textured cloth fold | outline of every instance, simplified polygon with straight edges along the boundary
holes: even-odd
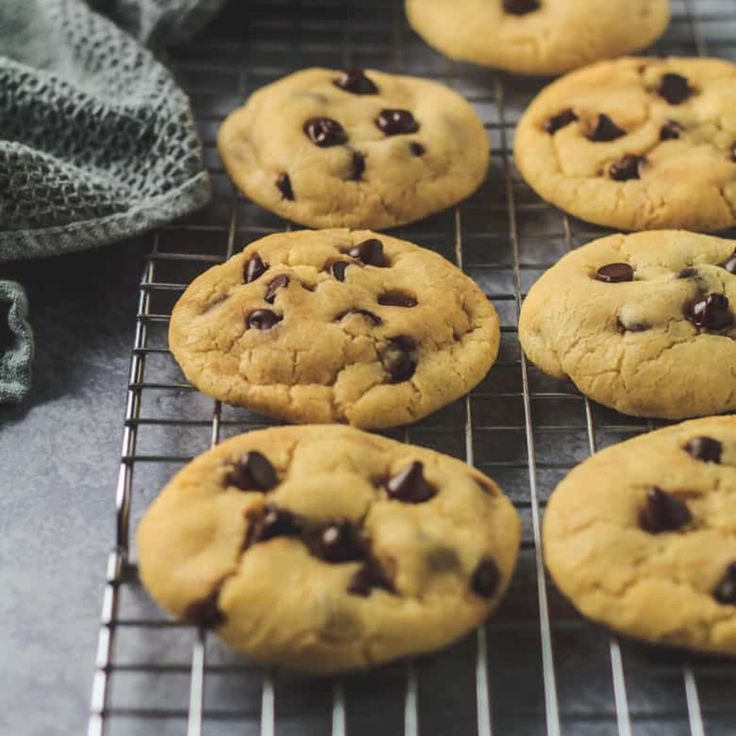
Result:
[[[25,293],[19,285],[10,281],[0,280],[0,403],[20,401],[26,394],[30,386],[33,349],[32,331],[27,319],[28,313]]]

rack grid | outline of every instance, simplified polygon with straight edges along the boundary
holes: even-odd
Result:
[[[116,493],[116,539],[107,566],[88,735],[282,736],[403,734],[407,736],[502,735],[630,736],[736,734],[736,664],[710,657],[656,649],[618,637],[582,619],[549,582],[540,553],[540,523],[546,499],[558,480],[595,450],[654,428],[655,423],[626,417],[587,401],[570,383],[546,377],[523,359],[516,336],[516,320],[523,296],[536,278],[565,252],[608,231],[568,217],[541,201],[521,180],[510,153],[514,128],[523,109],[544,83],[447,61],[426,47],[407,27],[400,0],[254,0],[233,3],[197,40],[172,52],[168,62],[192,100],[216,194],[205,209],[155,234],[142,276],[125,411],[122,453]],[[310,678],[262,668],[229,652],[214,636],[166,618],[148,599],[138,583],[133,529],[160,487],[188,460],[225,437],[265,425],[264,417],[205,398],[186,382],[167,349],[166,332],[171,306],[192,278],[256,238],[291,226],[247,201],[233,189],[217,157],[213,139],[223,118],[254,89],[300,67],[373,67],[435,78],[454,87],[471,101],[485,123],[493,153],[488,179],[477,193],[457,207],[397,231],[397,235],[432,248],[463,268],[492,298],[502,320],[501,353],[489,375],[470,395],[413,426],[385,433],[465,459],[498,480],[523,516],[523,537],[518,569],[504,604],[486,625],[445,652],[341,678]],[[673,0],[672,27],[651,53],[736,57],[736,0]]]

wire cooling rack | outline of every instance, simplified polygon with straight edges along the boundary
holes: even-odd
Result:
[[[253,0],[233,3],[209,30],[170,58],[178,79],[191,96],[215,190],[214,202],[197,214],[157,233],[146,261],[141,286],[126,405],[122,454],[116,495],[117,537],[108,562],[88,735],[285,736],[361,736],[550,735],[625,735],[736,734],[736,663],[653,648],[614,635],[582,619],[549,582],[540,553],[540,519],[549,493],[569,469],[599,448],[651,429],[653,424],[617,414],[585,400],[570,383],[548,379],[525,361],[517,345],[516,322],[522,296],[540,273],[570,249],[606,232],[565,216],[542,202],[521,180],[510,154],[515,123],[542,83],[448,62],[425,46],[407,27],[400,0]],[[463,268],[492,298],[503,320],[500,358],[485,381],[467,397],[411,427],[388,434],[468,460],[499,481],[524,518],[519,566],[504,604],[488,624],[458,644],[435,655],[337,679],[317,679],[264,669],[229,652],[215,637],[167,618],[148,600],[137,579],[133,529],[161,486],[189,459],[225,437],[264,425],[263,417],[206,399],[185,381],[167,349],[166,331],[171,306],[192,278],[254,239],[289,226],[237,194],[222,170],[213,142],[222,118],[256,88],[301,66],[372,67],[438,78],[464,94],[482,115],[494,154],[488,180],[475,195],[460,206],[398,231],[398,235],[436,250]],[[736,0],[673,0],[674,22],[654,53],[715,55],[736,59]]]

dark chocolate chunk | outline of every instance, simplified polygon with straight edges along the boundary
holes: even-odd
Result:
[[[385,306],[393,306],[409,308],[416,306],[418,302],[415,297],[408,293],[398,290],[386,292],[378,297],[378,304]]]
[[[289,285],[290,281],[289,277],[285,274],[279,274],[269,283],[264,296],[264,300],[269,303],[273,304],[276,296],[276,292],[281,288],[285,288]]]
[[[378,88],[371,79],[367,77],[363,69],[355,68],[351,68],[341,72],[340,76],[334,80],[334,85],[345,91],[359,95],[369,95],[378,93]]]
[[[642,529],[653,534],[677,530],[691,522],[692,517],[686,504],[671,494],[667,493],[656,487],[652,487],[647,493],[644,506],[641,510],[639,516],[639,523]]]
[[[380,267],[386,267],[388,264],[384,255],[382,242],[377,239],[373,238],[362,242],[348,251],[348,255],[361,261],[363,264]]]
[[[350,315],[358,315],[363,317],[370,321],[373,325],[378,326],[382,324],[383,322],[381,318],[373,313],[367,310],[356,308],[352,308],[339,315],[336,319],[341,320]]]
[[[731,149],[731,160],[735,162],[736,162],[736,143],[734,143]]]
[[[301,534],[303,525],[299,517],[291,512],[272,505],[265,505],[247,513],[246,517],[249,523],[243,548],[246,549],[252,545],[266,541],[276,537],[285,536],[293,537]]]
[[[592,142],[610,142],[626,135],[626,131],[618,127],[608,115],[599,114],[596,126],[589,138]]]
[[[187,607],[184,613],[184,618],[186,622],[201,628],[210,629],[214,629],[224,624],[226,620],[225,614],[217,607],[220,588],[219,584],[216,589],[207,597],[191,604]]]
[[[730,308],[728,299],[724,294],[712,293],[703,298],[696,300],[685,308],[685,316],[694,324],[703,329],[713,331],[720,331],[732,325],[733,321],[733,314]]]
[[[365,157],[360,153],[354,150],[352,157],[352,170],[351,179],[358,182],[362,177],[365,170]]]
[[[272,490],[278,483],[276,472],[267,458],[261,453],[257,451],[250,451],[243,454],[230,473],[227,478],[227,483],[245,491],[257,491],[266,492]]]
[[[268,264],[264,263],[258,254],[255,254],[247,263],[244,272],[244,282],[249,283],[259,278],[269,268]]]
[[[688,80],[683,76],[673,73],[667,73],[662,76],[658,93],[662,97],[671,105],[677,105],[685,101],[693,94],[693,90],[690,86]]]
[[[348,586],[348,593],[362,597],[366,597],[370,595],[373,589],[382,589],[391,593],[395,592],[393,584],[385,572],[376,560],[371,558],[365,562],[361,568],[355,573]]]
[[[295,200],[289,175],[285,173],[281,173],[276,180],[276,185],[285,200],[286,199],[291,201]]]
[[[704,462],[721,463],[722,449],[722,444],[718,441],[712,438],[704,436],[700,436],[692,439],[687,442],[684,447],[686,452],[696,459]]]
[[[270,310],[264,309],[260,309],[254,311],[249,314],[246,323],[248,328],[254,328],[260,330],[266,330],[270,329],[283,319],[282,317]]]
[[[539,9],[540,5],[539,0],[503,0],[503,7],[506,13],[517,15],[524,15]]]
[[[730,273],[736,275],[736,251],[727,261],[723,263],[721,267],[728,271]]]
[[[730,563],[723,577],[717,586],[713,593],[713,597],[720,603],[726,605],[732,605],[736,604],[736,563]]]
[[[610,178],[616,181],[626,181],[640,178],[641,174],[640,170],[646,159],[642,157],[633,155],[627,155],[610,166],[609,171]]]
[[[410,152],[415,156],[419,157],[425,154],[425,147],[421,144],[417,142],[411,142],[409,145]]]
[[[365,556],[365,550],[355,527],[345,519],[337,519],[319,530],[313,550],[317,557],[327,562],[334,564],[362,560]]]
[[[610,263],[599,268],[596,273],[595,279],[607,283],[611,283],[628,282],[633,281],[634,273],[633,269],[628,263]]]
[[[578,120],[578,118],[574,111],[570,108],[569,108],[548,119],[544,127],[546,132],[552,135],[561,129]]]
[[[678,272],[677,277],[679,279],[686,279],[695,277],[699,274],[696,268],[688,267]]]
[[[345,273],[348,266],[352,264],[346,261],[335,261],[329,265],[328,269],[330,274],[337,280],[341,282],[345,282]]]
[[[487,557],[481,560],[475,570],[471,578],[471,588],[473,592],[482,597],[491,599],[496,591],[500,578],[500,574],[494,561],[491,558]]]
[[[391,499],[407,503],[422,503],[428,501],[436,494],[436,490],[423,477],[423,463],[415,461],[388,480],[386,486],[388,494]]]
[[[375,121],[378,128],[387,136],[415,133],[419,130],[419,125],[410,111],[399,109],[385,109],[380,112]]]
[[[389,342],[381,357],[384,367],[389,374],[391,383],[399,383],[408,380],[413,376],[417,366],[417,362],[412,353],[416,348],[416,344],[411,338],[404,336],[399,336],[389,340]]]
[[[675,121],[669,120],[663,124],[660,130],[660,141],[679,139],[682,128],[680,124]]]
[[[304,123],[304,131],[313,143],[321,147],[329,147],[344,144],[347,140],[347,135],[339,122],[329,118],[313,118]]]

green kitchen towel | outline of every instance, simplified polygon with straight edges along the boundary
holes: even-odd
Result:
[[[0,261],[36,257],[82,249],[133,236],[186,213],[204,204],[210,198],[210,183],[202,164],[201,149],[186,96],[145,46],[183,40],[219,10],[223,0],[0,0]],[[4,284],[0,300],[12,302],[9,327],[14,336],[13,347],[0,358],[0,400],[19,400],[28,390],[32,350],[30,330],[23,326],[25,306],[22,289]]]

